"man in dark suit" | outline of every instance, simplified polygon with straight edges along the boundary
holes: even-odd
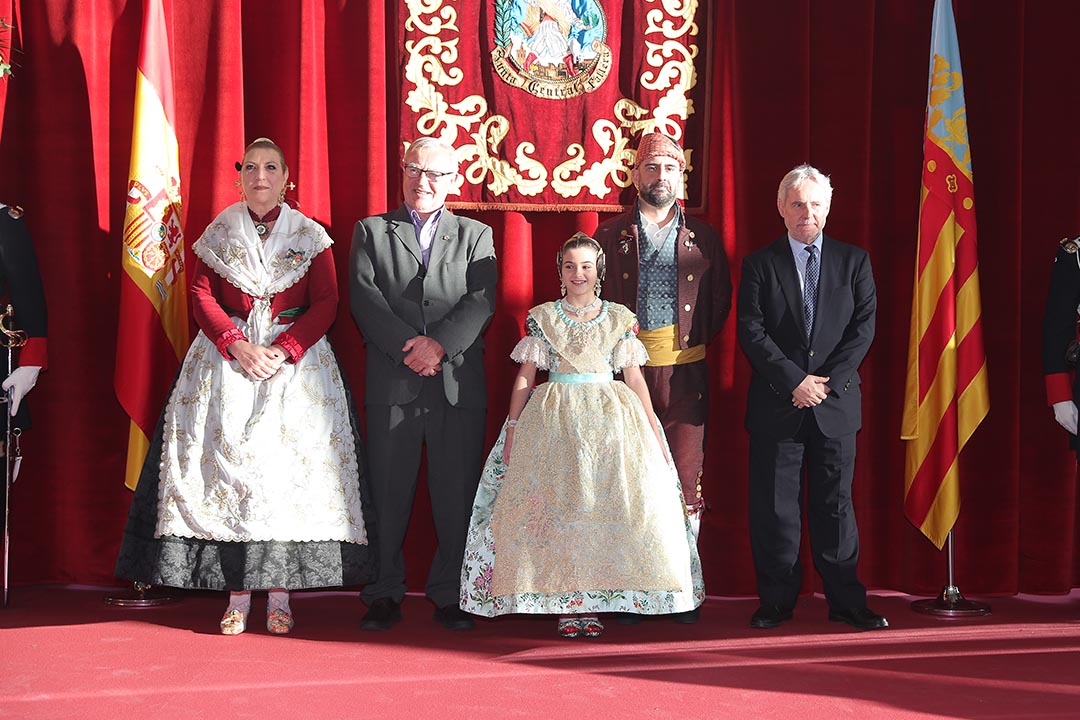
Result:
[[[386,630],[401,619],[400,604],[407,588],[402,548],[415,494],[421,447],[427,445],[428,485],[438,543],[424,590],[436,607],[434,619],[448,629],[468,630],[474,623],[458,606],[460,577],[469,516],[482,468],[486,401],[482,334],[494,312],[497,271],[491,228],[474,220],[453,215],[443,204],[458,175],[453,147],[432,138],[422,138],[411,145],[403,160],[404,205],[393,212],[364,219],[355,226],[351,249],[350,288],[352,314],[367,344],[365,397],[367,440],[380,563],[378,579],[363,590],[362,598],[369,608],[360,625],[365,630]]]
[[[751,540],[761,605],[751,618],[752,628],[774,628],[791,618],[801,583],[800,547],[802,483],[805,469],[808,518],[812,552],[830,608],[829,618],[864,630],[888,627],[886,619],[866,607],[866,589],[857,578],[858,534],[851,497],[857,431],[861,426],[861,396],[858,369],[874,337],[877,295],[867,252],[822,235],[831,203],[832,187],[828,177],[807,164],[791,170],[780,184],[776,204],[788,230],[787,235],[744,259],[737,308],[738,340],[753,369],[747,400],[746,427],[750,433],[749,486]]]

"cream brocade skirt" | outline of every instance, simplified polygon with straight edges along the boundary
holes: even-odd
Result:
[[[509,468],[501,460],[506,432],[501,433],[487,460],[474,505],[462,573],[461,608],[486,617],[508,613],[572,613],[618,611],[648,614],[683,612],[698,606],[705,599],[699,561],[674,465],[666,463],[638,397],[622,381],[578,383],[548,382],[537,387],[518,420]]]
[[[221,541],[320,541],[367,542],[359,493],[359,467],[350,423],[348,400],[333,351],[324,336],[295,363],[285,363],[273,378],[257,383],[244,374],[236,361],[226,361],[201,330],[190,348],[165,411],[157,529],[156,534]],[[275,325],[273,336],[288,326]],[[246,324],[237,318],[237,325],[245,330]]]

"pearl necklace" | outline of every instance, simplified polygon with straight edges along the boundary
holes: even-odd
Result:
[[[565,299],[561,300],[561,305],[566,312],[579,318],[580,318],[600,306],[601,302],[600,298],[596,297],[592,302],[585,306],[576,306],[571,304]]]

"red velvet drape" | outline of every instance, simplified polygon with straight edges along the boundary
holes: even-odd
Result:
[[[774,200],[777,182],[791,166],[807,160],[831,174],[836,190],[828,232],[871,251],[879,290],[878,336],[863,369],[866,418],[860,441],[854,493],[862,537],[861,576],[870,586],[933,594],[945,580],[944,559],[902,516],[903,449],[898,438],[906,358],[933,0],[843,2],[716,0],[711,28],[711,82],[712,142],[695,166],[709,174],[704,216],[721,230],[737,277],[742,257],[783,233]],[[51,313],[50,368],[30,397],[35,427],[24,436],[24,471],[13,491],[12,582],[108,583],[130,498],[122,483],[128,423],[113,394],[119,262],[141,10],[140,0],[0,0],[0,16],[15,18],[16,76],[0,89],[0,200],[24,206],[41,262]],[[1080,583],[1080,529],[1074,461],[1045,404],[1039,358],[1040,318],[1057,239],[1080,230],[1079,140],[1071,125],[1080,114],[1080,88],[1071,32],[1080,22],[1080,3],[956,0],[974,168],[992,410],[962,458],[963,507],[956,531],[956,576],[966,593],[1063,592]],[[187,240],[190,246],[216,212],[235,197],[233,163],[254,136],[271,136],[286,150],[301,207],[330,228],[343,287],[353,221],[399,204],[397,50],[392,46],[400,3],[350,0],[164,0],[175,47],[173,65]],[[713,510],[705,518],[702,541],[707,586],[711,595],[754,593],[746,523],[746,433],[741,426],[749,368],[735,345],[731,320],[711,349],[714,389],[705,492]],[[504,414],[514,368],[508,357],[527,307],[555,294],[554,250],[573,230],[591,231],[602,218],[594,213],[481,213],[494,228],[502,275],[498,311],[488,334],[492,437]],[[364,351],[344,298],[332,337],[361,398]],[[432,548],[430,524],[421,497],[407,548],[416,587]]]

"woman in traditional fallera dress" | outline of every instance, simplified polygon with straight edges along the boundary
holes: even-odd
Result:
[[[694,610],[705,598],[700,566],[679,483],[640,370],[648,356],[636,335],[637,319],[626,307],[599,299],[604,262],[598,243],[580,232],[563,245],[558,257],[565,298],[530,309],[524,337],[511,354],[521,366],[514,383],[507,422],[485,464],[473,509],[462,573],[461,608],[488,617],[509,613],[559,613],[558,633],[564,637],[597,636],[604,631],[597,612],[668,614]],[[549,370],[548,381],[532,389],[537,369]],[[613,374],[621,371],[625,382],[614,381]]]
[[[330,238],[321,226],[283,202],[288,170],[279,146],[262,137],[250,144],[237,168],[244,201],[224,209],[192,247],[197,258],[191,289],[193,314],[200,329],[185,358],[149,449],[127,523],[116,570],[117,576],[155,585],[230,590],[229,603],[220,624],[222,634],[235,635],[245,631],[253,589],[268,589],[267,628],[273,635],[290,633],[294,623],[288,595],[292,589],[362,584],[372,576],[362,452],[352,404],[335,356],[325,336],[337,313],[338,293]]]

